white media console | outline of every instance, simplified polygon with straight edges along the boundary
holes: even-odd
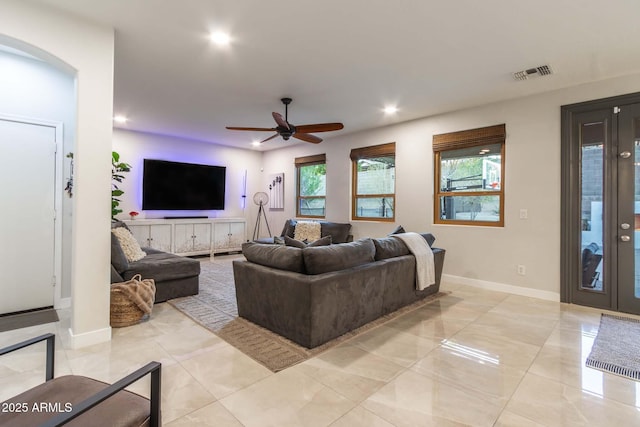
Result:
[[[136,239],[142,247],[149,247],[163,251],[185,256],[194,255],[200,255],[242,251],[242,243],[246,242],[246,220],[242,218],[182,218],[180,219],[140,219],[124,221],[127,225]]]

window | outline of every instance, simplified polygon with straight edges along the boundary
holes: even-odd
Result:
[[[393,221],[395,217],[395,143],[386,144],[356,149],[351,150],[352,170],[352,219],[357,220],[366,220]]]
[[[297,202],[296,215],[299,217],[325,218],[326,194],[326,154],[317,155],[298,158],[295,159],[297,182]]]
[[[435,184],[434,223],[447,224],[496,226],[504,226],[504,185],[505,145],[505,124],[433,136]]]

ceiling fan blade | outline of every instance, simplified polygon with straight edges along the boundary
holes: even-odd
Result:
[[[263,143],[277,137],[278,136],[280,135],[277,133],[273,135],[272,136],[261,141],[259,142],[262,143]]]
[[[274,119],[278,125],[285,128],[289,130],[290,129],[289,125],[282,115],[276,112],[272,112],[272,115]]]
[[[316,144],[321,142],[323,140],[322,139],[314,135],[303,133],[296,132],[296,133],[292,135],[292,137],[308,142]]]
[[[311,133],[332,131],[339,130],[343,129],[344,127],[342,123],[324,123],[322,124],[313,124],[296,126],[297,131],[305,133]]]
[[[276,131],[276,129],[274,128],[264,128],[244,127],[229,127],[229,126],[225,128],[231,130],[251,131]]]

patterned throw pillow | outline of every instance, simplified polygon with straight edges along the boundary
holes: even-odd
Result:
[[[321,238],[321,225],[319,222],[311,221],[298,221],[295,227],[294,238],[296,240],[312,242],[317,240]]]
[[[123,227],[119,227],[111,230],[111,231],[117,238],[128,261],[133,262],[140,260],[146,256],[146,254],[135,239],[131,232]]]

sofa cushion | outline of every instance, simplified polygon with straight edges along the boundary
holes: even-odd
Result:
[[[333,245],[317,247],[307,247],[301,250],[304,260],[304,264],[307,274],[319,274],[346,269],[374,261],[375,250],[375,246],[370,238],[365,238],[357,241],[338,245]]]
[[[111,230],[112,234],[115,234],[126,257],[129,262],[133,262],[138,261],[145,257],[146,253],[142,250],[139,244],[129,230],[123,227],[118,227]]]
[[[123,221],[117,220],[111,222],[111,229],[117,228],[120,227],[124,228],[130,231],[130,230],[126,224]]]
[[[383,238],[372,239],[376,250],[375,255],[375,261],[411,254],[409,250],[405,243],[401,240],[396,238],[390,237]]]
[[[346,243],[351,229],[351,223],[343,223],[327,222],[323,221],[321,224],[321,236],[324,237],[329,235],[332,236],[332,243]]]
[[[301,249],[307,247],[324,246],[332,244],[332,236],[328,235],[312,242],[308,243],[301,241],[285,236],[283,240],[285,245],[293,247],[296,247]]]
[[[248,261],[261,265],[287,271],[302,273],[304,272],[303,258],[301,249],[283,245],[264,244],[252,242],[242,244],[242,253]]]
[[[295,232],[295,228],[297,221],[292,219],[288,219],[285,223],[283,229],[281,233],[281,236],[288,236],[292,238],[294,237]]]
[[[375,261],[411,254],[405,243],[400,239],[391,237],[372,239],[376,250],[375,257]],[[427,242],[430,247],[434,244],[435,238],[431,233],[419,233]],[[393,233],[397,235],[402,233]]]
[[[129,269],[123,274],[123,278],[127,280],[131,279],[135,274],[141,274],[143,279],[150,278],[158,282],[196,276],[200,275],[200,262],[194,259],[163,252],[151,253],[144,258],[138,261],[130,263]]]
[[[114,269],[120,274],[129,268],[129,263],[121,246],[118,239],[114,233],[111,233],[111,264]]]

